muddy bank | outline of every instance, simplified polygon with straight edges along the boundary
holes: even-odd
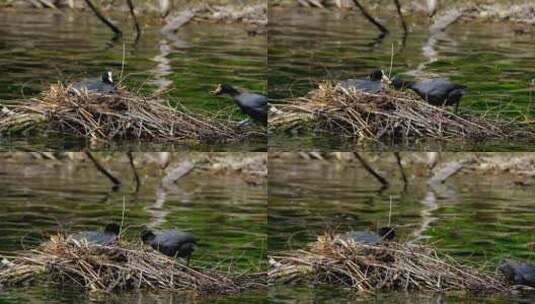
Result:
[[[518,23],[535,24],[535,3],[530,3],[526,1],[519,0],[517,1],[472,1],[468,2],[462,1],[450,1],[446,4],[441,4],[427,5],[425,1],[401,1],[401,12],[405,15],[411,17],[411,15],[418,17],[427,16],[427,17],[436,16],[432,18],[453,14],[451,13],[455,12],[462,11],[464,21],[472,19],[493,22],[501,22],[508,21]],[[355,4],[352,0],[277,0],[273,2],[272,6],[282,8],[300,7],[319,8],[335,8],[347,10],[358,10]],[[367,10],[376,15],[386,12],[390,12],[395,13],[397,9],[393,2],[365,1],[359,1],[359,3]]]
[[[140,1],[134,2],[134,11],[136,15],[149,15],[149,16],[166,18],[168,22],[181,13],[185,11],[189,11],[194,13],[193,20],[199,22],[234,23],[238,23],[256,25],[267,25],[267,6],[265,2],[259,1],[249,1],[245,3],[241,1],[190,1],[185,5],[176,1],[171,0],[169,1]],[[83,11],[89,10],[87,3],[81,0],[12,0],[10,1],[0,1],[0,8],[25,9],[71,9]],[[98,10],[106,12],[118,12],[127,14],[131,11],[126,1],[95,1]]]
[[[464,153],[442,152],[402,152],[397,154],[403,167],[411,172],[413,178],[428,178],[444,169],[457,167],[458,173],[479,175],[486,174],[490,177],[495,176],[503,180],[505,175],[512,178],[511,183],[519,185],[528,185],[532,183],[531,179],[535,176],[535,154],[527,152],[505,153],[497,152]],[[270,158],[276,161],[294,160],[298,159],[338,163],[359,163],[358,156],[370,164],[384,171],[388,168],[397,171],[398,161],[394,153],[360,152],[356,154],[352,152],[303,152],[295,153],[279,152],[270,154]],[[444,180],[452,176],[448,174]]]
[[[183,153],[161,152],[131,153],[115,153],[109,152],[95,153],[69,152],[16,152],[0,154],[0,162],[23,163],[28,162],[41,163],[45,166],[77,166],[82,167],[93,166],[93,162],[88,155],[92,156],[100,166],[119,181],[119,184],[130,182],[115,173],[116,166],[133,166],[136,175],[141,183],[151,180],[160,180],[163,185],[173,185],[181,178],[189,174],[216,175],[233,176],[243,179],[247,184],[258,185],[265,184],[267,179],[267,153]]]

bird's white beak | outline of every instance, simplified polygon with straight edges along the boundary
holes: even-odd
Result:
[[[110,71],[107,72],[109,82],[112,83],[113,83],[112,72]]]

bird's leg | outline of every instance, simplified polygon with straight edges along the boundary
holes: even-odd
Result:
[[[459,106],[460,100],[458,100],[455,105],[454,113],[457,115]]]
[[[188,255],[186,259],[186,263],[187,267],[189,267],[191,255]]]
[[[253,121],[252,120],[248,118],[248,119],[243,120],[238,123],[239,128],[240,127],[247,126],[253,123]]]

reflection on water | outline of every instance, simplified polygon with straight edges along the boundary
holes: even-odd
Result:
[[[431,37],[424,22],[416,20],[410,22],[411,30],[403,47],[397,18],[393,18],[386,12],[377,12],[385,21],[391,33],[378,43],[377,30],[358,14],[353,12],[296,9],[292,10],[274,8],[270,18],[269,39],[269,68],[268,77],[270,98],[277,99],[293,96],[301,96],[313,88],[318,81],[363,77],[376,68],[389,69],[393,45],[395,54],[392,73],[404,73],[406,78],[444,76],[468,87],[467,95],[462,99],[460,111],[490,117],[499,116],[517,117],[521,120],[527,121],[535,117],[535,109],[533,105],[535,94],[529,86],[531,79],[535,78],[535,57],[534,30],[524,35],[515,34],[514,25],[505,23],[493,24],[474,22],[462,22],[452,25],[445,31]],[[283,150],[284,145],[300,142],[300,137],[294,136],[285,140],[279,137],[274,146]],[[329,145],[319,141],[316,147],[330,149]]]
[[[60,81],[70,81],[85,77],[94,77],[100,75],[103,69],[112,68],[118,80],[121,71],[123,55],[123,42],[125,49],[124,84],[131,90],[149,93],[157,90],[164,91],[171,105],[182,105],[190,110],[218,116],[223,119],[230,118],[238,120],[244,118],[230,98],[215,97],[210,93],[217,83],[226,82],[255,92],[266,92],[266,39],[264,35],[250,36],[243,25],[190,23],[173,35],[159,36],[159,26],[155,20],[143,20],[147,24],[139,41],[135,43],[128,14],[118,14],[113,16],[126,32],[124,40],[112,41],[112,34],[93,14],[67,11],[41,10],[0,10],[0,104],[14,99],[36,95],[50,84]],[[39,143],[45,139],[28,144],[35,149],[40,149]],[[62,149],[61,145],[51,143],[52,149]],[[0,146],[12,145],[19,143],[1,142]],[[248,148],[237,145],[240,150]],[[83,147],[87,144],[76,142]],[[59,140],[49,139],[54,142]]]
[[[340,152],[341,151],[414,151],[462,151],[467,152],[476,151],[493,151],[497,152],[504,151],[535,151],[535,142],[531,141],[508,141],[496,140],[474,141],[458,141],[446,142],[429,139],[414,141],[392,142],[386,142],[364,141],[354,138],[329,135],[307,134],[290,135],[286,133],[282,134],[274,134],[269,136],[269,151],[310,151],[315,150]]]
[[[307,287],[290,287],[278,286],[270,289],[269,299],[269,303],[279,304],[290,303],[311,304],[316,303],[337,304],[364,303],[369,304],[374,303],[407,304],[419,303],[426,304],[449,303],[464,303],[468,304],[485,303],[531,303],[535,300],[535,296],[530,295],[505,297],[501,296],[489,296],[443,295],[424,295],[405,293],[390,293],[388,294],[380,293],[376,295],[365,295],[357,294],[347,291],[325,287],[305,288]]]
[[[319,233],[331,230],[346,231],[352,229],[368,229],[388,224],[391,203],[391,221],[398,229],[401,240],[419,239],[437,246],[440,251],[454,256],[465,262],[492,270],[503,257],[512,257],[534,261],[535,232],[535,190],[531,187],[520,187],[513,184],[511,176],[470,173],[462,173],[449,179],[445,184],[427,188],[425,181],[428,169],[423,165],[416,165],[409,169],[411,185],[405,193],[400,182],[396,182],[392,188],[382,191],[380,185],[374,180],[356,163],[339,163],[335,162],[274,159],[270,162],[270,191],[268,217],[268,247],[270,252],[292,248],[298,248],[314,240]],[[391,181],[401,181],[393,153],[383,153],[376,157],[373,164]],[[304,291],[293,298],[324,297],[323,293]],[[341,295],[335,298],[343,301],[348,297]]]
[[[126,232],[127,239],[137,239],[142,225],[164,228],[176,227],[193,233],[198,237],[200,244],[191,261],[193,265],[203,265],[207,267],[224,267],[231,265],[239,270],[258,270],[262,265],[266,248],[266,200],[267,190],[265,186],[252,186],[237,176],[227,176],[193,173],[183,178],[174,186],[164,189],[160,187],[161,176],[156,165],[146,164],[139,166],[139,172],[143,182],[139,193],[134,193],[131,172],[127,160],[123,156],[113,162],[106,162],[106,166],[111,167],[114,174],[126,183],[119,192],[111,192],[110,184],[91,164],[78,161],[68,161],[64,163],[49,161],[38,163],[34,161],[13,162],[0,159],[0,253],[9,254],[16,250],[29,247],[39,242],[42,234],[49,234],[59,230],[74,231],[99,228],[106,222],[121,222],[124,199],[125,212],[125,225],[133,227]],[[47,303],[70,303],[74,301],[86,303],[88,299],[78,290],[55,290],[49,287],[44,294],[41,286],[24,290],[15,289],[2,292],[0,301],[15,302],[34,297],[42,300],[47,297]],[[134,297],[138,303],[154,303],[149,296],[128,294],[123,297],[118,296],[118,302]]]

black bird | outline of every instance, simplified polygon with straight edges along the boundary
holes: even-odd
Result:
[[[100,78],[85,79],[72,85],[71,88],[74,91],[81,91],[85,90],[89,92],[99,93],[106,94],[112,94],[116,93],[117,89],[116,85],[114,84],[111,71],[105,71]]]
[[[383,90],[384,86],[381,80],[383,79],[384,75],[381,70],[375,70],[367,77],[370,79],[347,79],[339,82],[338,85],[343,88],[347,90],[359,90],[364,92],[376,94]]]
[[[535,266],[524,262],[519,262],[507,259],[502,262],[498,268],[504,275],[507,280],[516,284],[525,285],[535,287]]]
[[[344,239],[348,239],[352,240],[357,243],[368,245],[375,245],[380,243],[383,241],[389,241],[395,239],[395,230],[391,227],[380,227],[377,233],[368,230],[360,231],[351,231],[347,233],[343,236]]]
[[[457,113],[460,101],[465,93],[466,86],[453,83],[445,78],[438,78],[428,79],[416,82],[401,80],[400,76],[393,76],[391,83],[397,89],[409,88],[416,92],[418,95],[429,103],[436,106],[450,106],[455,105],[455,109],[454,112]]]
[[[225,94],[227,94],[232,97],[242,112],[248,115],[252,120],[260,123],[267,127],[268,97],[259,94],[246,92],[241,92],[234,88],[228,84],[219,84],[213,93],[218,96]],[[250,122],[250,120],[245,120],[240,122],[240,126],[244,125]]]
[[[87,241],[89,243],[103,245],[110,245],[116,241],[120,232],[120,226],[114,223],[109,223],[111,224],[106,225],[104,231],[83,231],[73,234],[69,235],[67,241],[72,241],[74,240],[79,242],[83,240]]]
[[[141,234],[141,238],[144,243],[150,245],[153,249],[157,250],[166,255],[172,257],[183,257],[187,258],[187,265],[189,265],[190,258],[197,245],[197,238],[192,234],[187,232],[179,231],[175,229],[168,229],[155,233],[150,230],[143,230]]]

